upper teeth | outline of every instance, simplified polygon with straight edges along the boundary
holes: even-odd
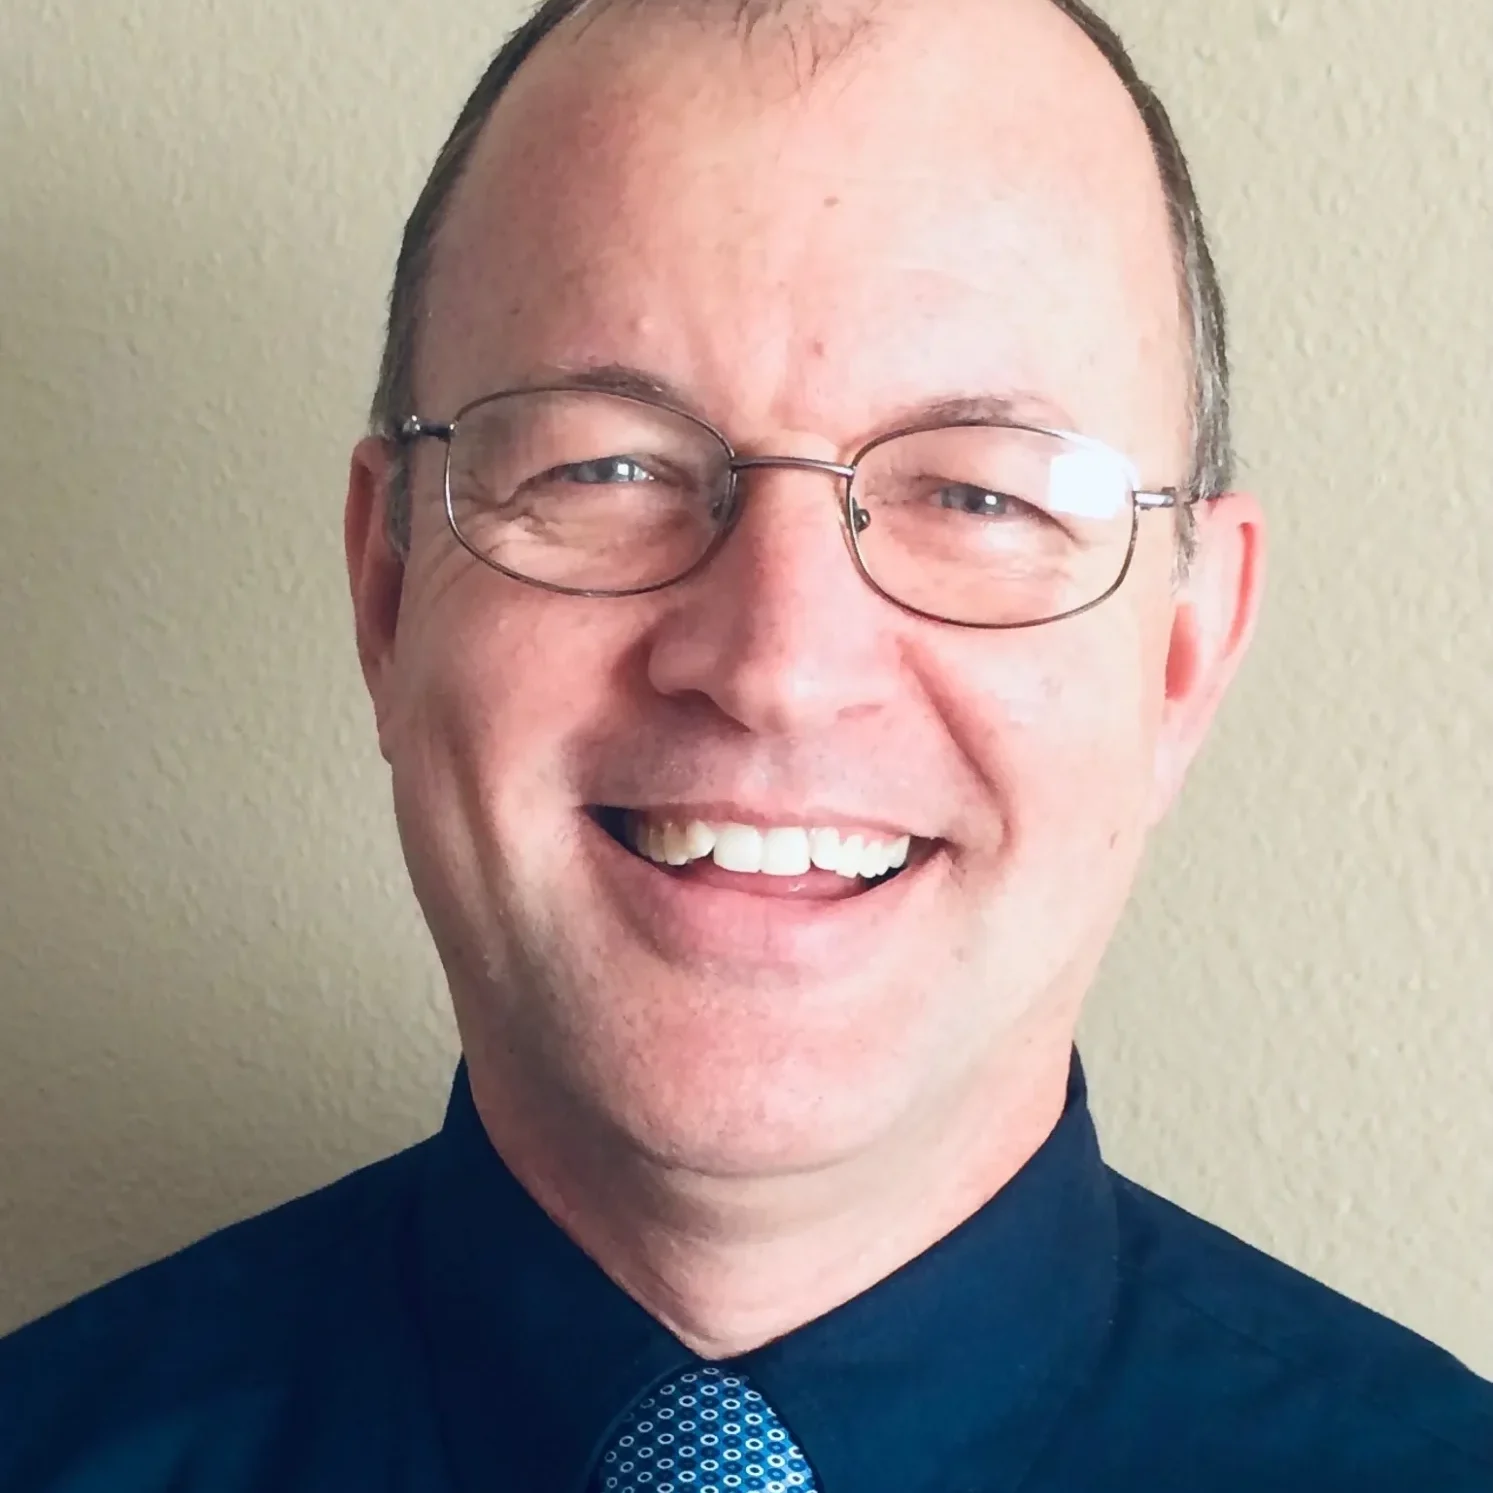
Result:
[[[907,864],[912,838],[882,839],[853,834],[843,836],[837,829],[790,826],[763,828],[735,823],[712,824],[697,820],[674,821],[630,813],[626,821],[628,840],[639,853],[656,863],[681,867],[710,856],[720,868],[737,873],[755,873],[787,877],[806,875],[813,866],[848,878],[875,879]]]

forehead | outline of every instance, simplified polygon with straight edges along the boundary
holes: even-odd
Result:
[[[426,401],[447,402],[550,369],[614,362],[651,367],[740,428],[802,429],[849,441],[897,407],[932,398],[1032,390],[1096,434],[1151,447],[1164,460],[1185,418],[1185,359],[1166,213],[1144,129],[1121,85],[1089,41],[1045,0],[955,0],[935,13],[890,3],[811,79],[804,75],[805,40],[787,25],[741,35],[633,5],[554,36],[521,71],[486,125],[436,247],[419,384]]]

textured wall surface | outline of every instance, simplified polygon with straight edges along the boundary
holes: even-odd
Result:
[[[338,533],[346,451],[361,427],[398,228],[462,94],[517,12],[511,1],[308,6],[288,0],[12,0],[0,7],[0,691],[0,1326],[424,1135],[438,1123],[455,1048],[438,969],[407,891],[352,644]],[[1233,300],[1245,473],[1273,513],[1276,563],[1259,645],[1176,818],[1163,834],[1087,1020],[1086,1047],[1108,1149],[1122,1169],[1493,1370],[1493,929],[1490,925],[1493,474],[1493,10],[1486,0],[1443,0],[1410,11],[1397,0],[1109,0],[1192,148]]]

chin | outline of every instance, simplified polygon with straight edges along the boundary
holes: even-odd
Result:
[[[908,1041],[905,1029],[881,1042],[868,1040],[866,1029],[823,1030],[800,1022],[764,1028],[759,1007],[756,1020],[734,1025],[727,1036],[708,1020],[695,1032],[674,1024],[667,1042],[590,1047],[566,1086],[583,1094],[602,1124],[627,1147],[665,1167],[725,1178],[814,1171],[869,1150],[899,1126],[936,1079],[937,1056]]]

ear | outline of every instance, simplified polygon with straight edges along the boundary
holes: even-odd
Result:
[[[397,628],[404,577],[404,562],[386,536],[385,513],[393,456],[386,441],[370,436],[359,443],[352,454],[344,519],[344,541],[360,664],[374,709],[381,751],[387,761],[389,754],[387,734],[393,711],[393,672]]]
[[[1229,493],[1196,505],[1197,549],[1175,603],[1166,669],[1165,701],[1154,766],[1152,824],[1160,820],[1173,803],[1253,635],[1259,611],[1265,577],[1266,543],[1264,517],[1256,498],[1246,493]]]

